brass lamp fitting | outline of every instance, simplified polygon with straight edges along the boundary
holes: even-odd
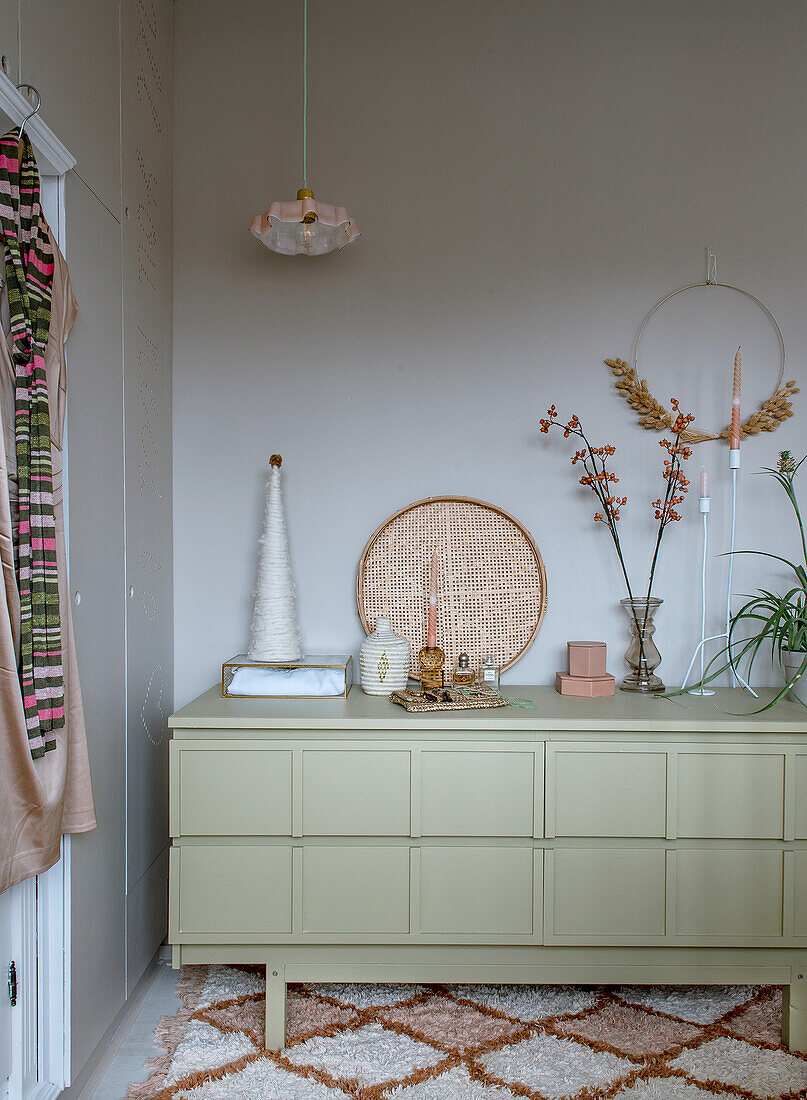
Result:
[[[300,188],[297,193],[297,200],[310,199],[314,199],[313,191],[307,188]],[[317,220],[317,215],[313,212],[308,212],[302,219],[303,223],[310,223]]]

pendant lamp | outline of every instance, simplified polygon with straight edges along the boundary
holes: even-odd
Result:
[[[343,248],[357,238],[361,234],[344,207],[317,202],[307,184],[307,56],[308,0],[303,0],[304,27],[303,32],[303,128],[302,133],[303,187],[297,191],[297,200],[271,202],[266,213],[254,217],[249,231],[268,248],[283,255],[319,255]]]

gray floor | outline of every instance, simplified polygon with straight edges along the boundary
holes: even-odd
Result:
[[[98,1087],[92,1094],[91,1100],[121,1100],[125,1097],[130,1083],[145,1081],[150,1071],[143,1068],[146,1060],[163,1052],[154,1046],[154,1033],[161,1016],[175,1014],[180,1006],[175,994],[179,972],[172,970],[166,963],[160,963],[155,980],[129,1030],[125,1036]]]

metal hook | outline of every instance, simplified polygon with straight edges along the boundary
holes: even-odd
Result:
[[[717,283],[717,258],[713,253],[710,245],[707,243],[706,250],[707,267],[706,276],[706,285],[713,285]]]
[[[25,88],[36,94],[37,100],[35,108],[22,120],[18,134],[18,141],[21,139],[25,125],[29,120],[37,114],[41,106],[41,96],[36,87],[27,83],[22,83],[16,86],[18,90]]]

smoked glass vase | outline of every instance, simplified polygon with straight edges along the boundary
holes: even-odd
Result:
[[[621,690],[630,692],[652,694],[663,692],[666,688],[661,679],[655,674],[655,670],[661,662],[661,656],[653,640],[655,629],[653,617],[663,600],[655,598],[634,597],[621,599],[620,603],[628,615],[631,636],[629,645],[625,655],[625,661],[629,671],[621,685]]]

